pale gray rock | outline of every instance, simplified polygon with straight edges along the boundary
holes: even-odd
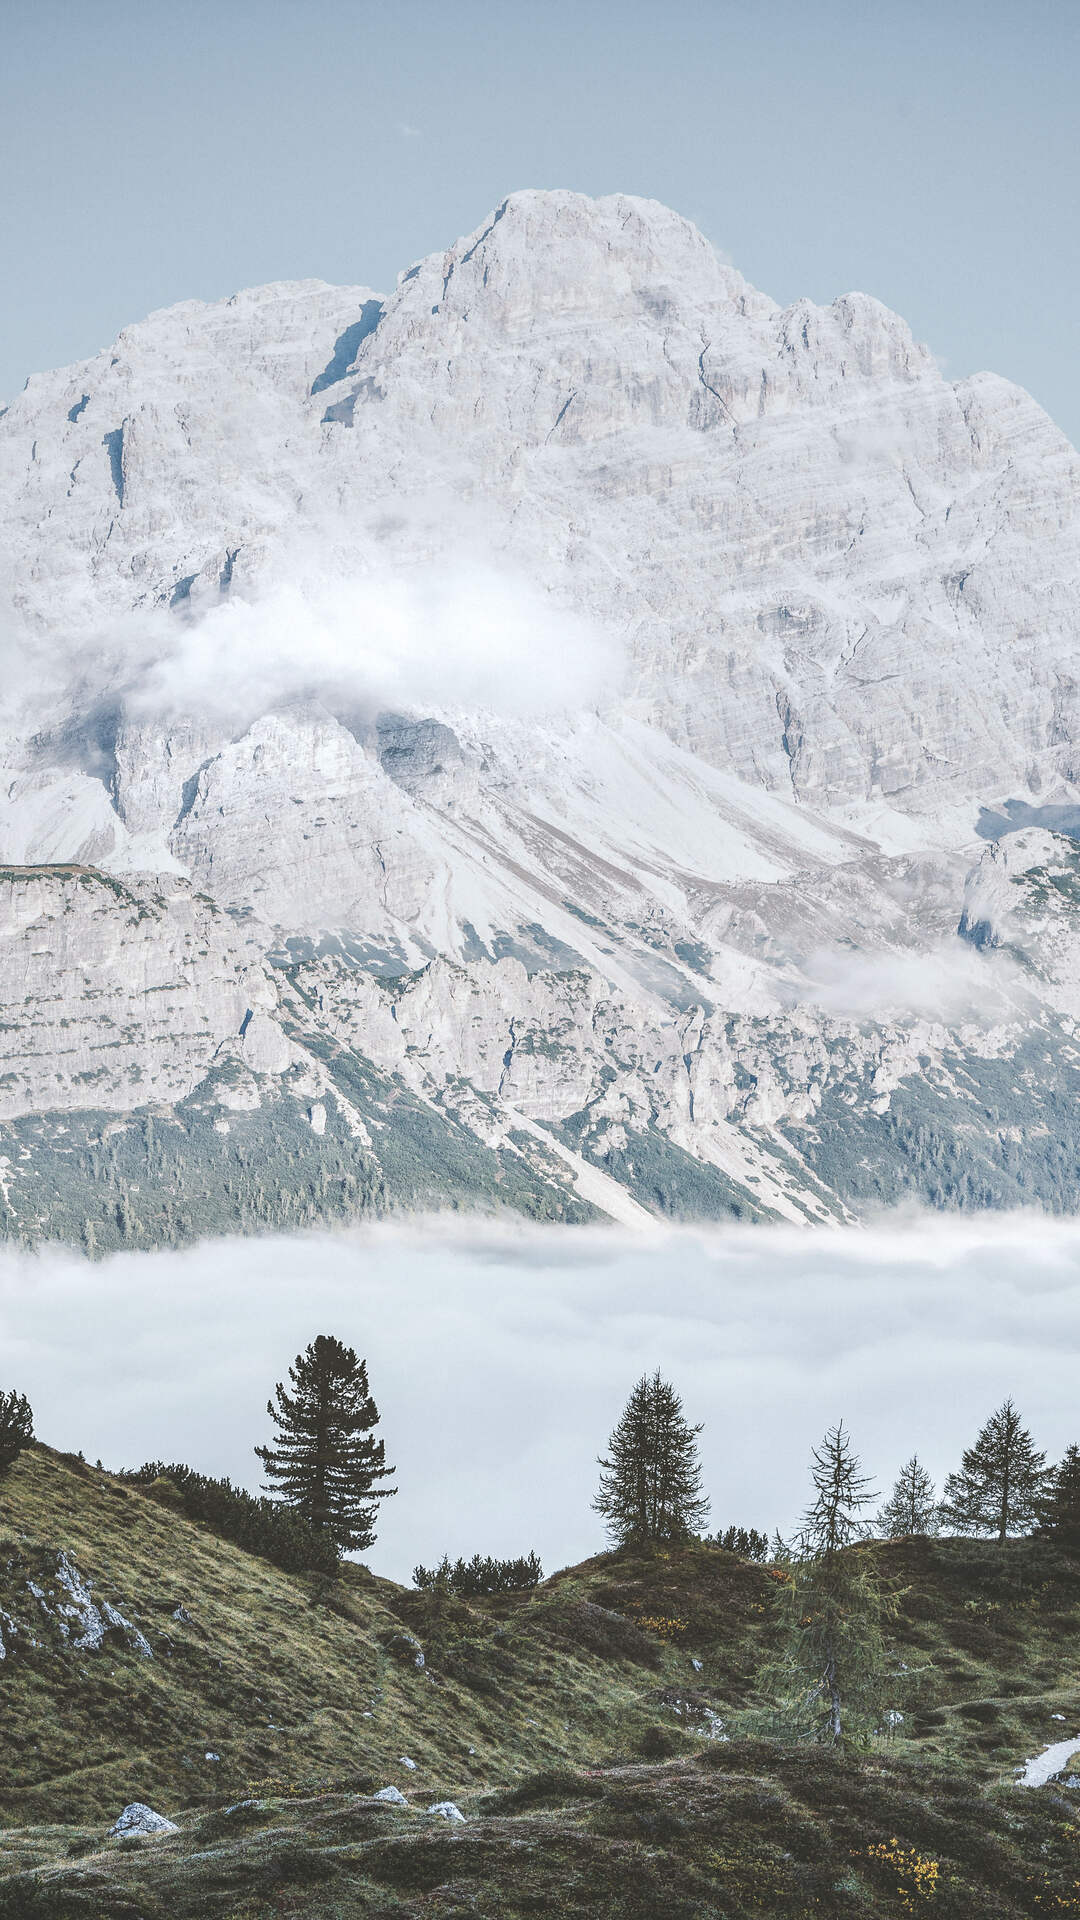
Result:
[[[440,1817],[450,1823],[464,1823],[466,1817],[452,1801],[441,1801],[434,1804],[427,1809],[428,1813]]]
[[[44,1614],[55,1623],[64,1638],[79,1652],[99,1652],[109,1631],[119,1634],[129,1649],[148,1659],[153,1659],[152,1647],[144,1635],[120,1610],[108,1602],[96,1602],[93,1596],[93,1583],[84,1577],[67,1554],[61,1550],[57,1555],[49,1587],[30,1581],[28,1586]]]
[[[109,1830],[111,1835],[117,1836],[166,1834],[180,1831],[177,1824],[156,1812],[144,1803],[129,1803]]]
[[[337,1170],[342,1139],[371,1153],[353,1187],[375,1206],[380,1133],[398,1118],[371,1086],[405,1088],[413,1127],[448,1127],[481,1150],[491,1193],[527,1163],[534,1210],[575,1202],[635,1225],[660,1208],[820,1220],[913,1192],[942,1204],[1004,1204],[1033,1189],[1010,1144],[1075,1111],[1069,1042],[1080,1014],[1080,945],[1070,825],[1080,827],[1080,470],[1075,453],[1027,394],[988,373],[950,382],[901,320],[864,293],[782,309],[727,266],[688,221],[647,199],[515,193],[471,234],[410,268],[390,293],[297,282],[152,314],[92,361],[33,378],[0,420],[5,672],[0,710],[0,1216],[32,1235],[37,1142],[15,1128],[30,1116],[146,1116],[183,1132],[189,1155],[277,1153],[251,1180],[292,1208],[281,1174],[317,1145]],[[983,1160],[946,1179],[941,1134],[966,1100]],[[1043,1199],[1075,1206],[1067,1140]],[[1054,1062],[1049,1119],[1026,1057]],[[119,1238],[138,1226],[127,1170]]]
[[[396,1786],[389,1786],[378,1791],[372,1796],[374,1800],[391,1804],[397,1806],[408,1806],[406,1798]]]

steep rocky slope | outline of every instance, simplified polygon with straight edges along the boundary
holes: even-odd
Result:
[[[1056,886],[1053,965],[1037,922],[1046,861],[1030,836],[1055,832],[1050,867],[1070,872],[1077,801],[1080,465],[1029,396],[988,375],[949,383],[897,317],[863,294],[781,310],[725,265],[689,223],[649,201],[523,192],[467,238],[405,272],[393,294],[300,282],[152,315],[91,362],[33,379],[0,419],[6,671],[0,704],[0,975],[5,1227],[16,1234],[74,1233],[98,1245],[398,1204],[508,1204],[549,1215],[840,1215],[908,1191],[943,1204],[1079,1203],[1071,892]],[[413,1126],[429,1173],[413,1179]]]

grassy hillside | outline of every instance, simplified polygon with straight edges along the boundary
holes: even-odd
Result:
[[[703,1544],[663,1555],[605,1555],[556,1575],[533,1594],[470,1602],[402,1589],[349,1565],[336,1582],[284,1575],[110,1475],[36,1446],[0,1485],[0,1703],[0,1920],[47,1915],[262,1920],[262,1916],[605,1914],[699,1920],[782,1914],[911,1913],[977,1915],[1080,1913],[1080,1788],[1017,1789],[1012,1769],[1047,1744],[1080,1730],[1080,1565],[1043,1543],[899,1542],[885,1557],[902,1597],[895,1641],[901,1725],[864,1754],[839,1758],[752,1737],[755,1681],[772,1622],[770,1571]],[[180,1834],[157,1840],[107,1841],[106,1827],[134,1799],[178,1819]],[[97,1647],[77,1645],[86,1622],[71,1612],[71,1580],[117,1616]],[[425,1809],[448,1797],[468,1816],[452,1827]],[[371,1793],[392,1783],[407,1795],[405,1808],[374,1802]]]

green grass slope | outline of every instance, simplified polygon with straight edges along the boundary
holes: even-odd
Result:
[[[864,1753],[838,1757],[749,1736],[776,1583],[768,1570],[701,1543],[670,1553],[605,1555],[556,1575],[534,1593],[473,1602],[403,1589],[350,1565],[336,1582],[282,1574],[107,1473],[35,1446],[0,1484],[0,1920],[46,1915],[95,1920],[262,1920],[285,1915],[337,1920],[353,1915],[604,1915],[709,1920],[789,1914],[1080,1915],[1080,1791],[1058,1783],[1033,1792],[1012,1784],[1019,1761],[1080,1728],[1080,1564],[1045,1543],[900,1542],[883,1555],[901,1598],[893,1645],[900,1726]],[[108,1840],[107,1828],[128,1801],[143,1800],[179,1822],[179,1835],[145,1840]],[[79,1645],[85,1622],[69,1612],[71,1568],[107,1624],[100,1646]],[[467,1816],[452,1827],[427,1809],[449,1797]],[[402,1808],[371,1797],[391,1783],[407,1796]]]

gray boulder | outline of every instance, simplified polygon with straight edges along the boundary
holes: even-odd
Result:
[[[124,1809],[118,1819],[109,1830],[110,1834],[117,1836],[174,1833],[179,1831],[177,1824],[157,1813],[144,1803],[130,1803]]]

